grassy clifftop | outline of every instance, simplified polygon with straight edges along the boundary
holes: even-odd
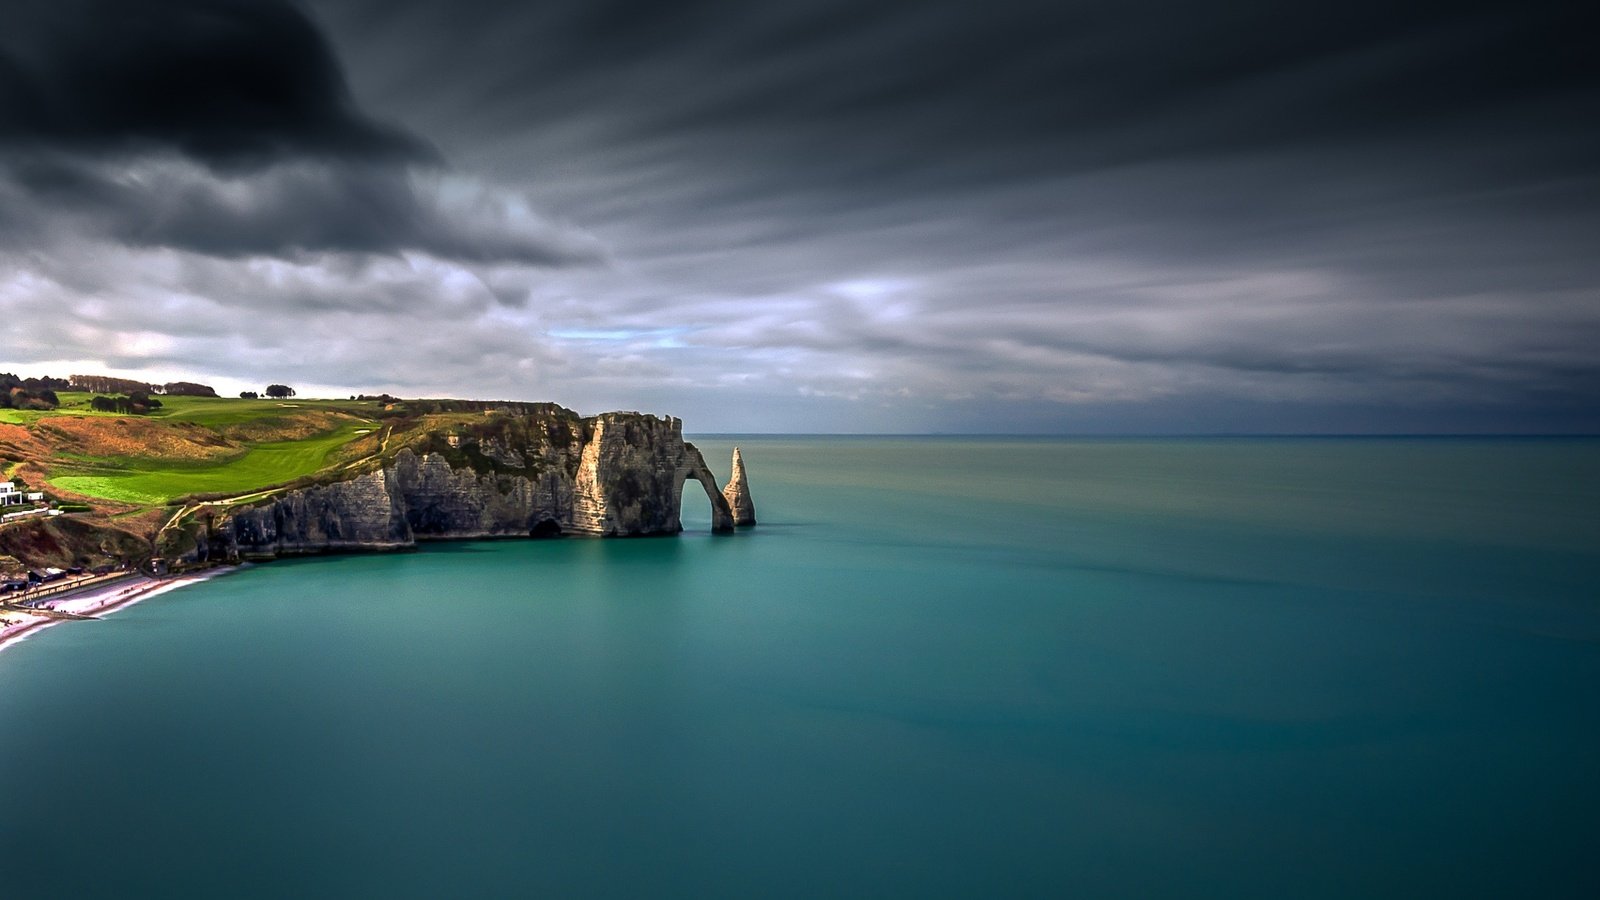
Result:
[[[335,450],[377,427],[382,405],[376,402],[308,400],[290,401],[171,397],[152,415],[136,416],[96,412],[88,409],[89,394],[62,393],[60,408],[46,412],[6,410],[11,425],[0,424],[0,453],[11,473],[64,498],[83,500],[108,513],[127,513],[140,507],[159,506],[190,494],[244,491],[293,480],[322,470]]]
[[[160,535],[172,536],[215,507],[260,503],[279,492],[313,483],[339,480],[382,466],[403,450],[442,455],[454,466],[485,472],[536,472],[576,454],[585,426],[576,413],[552,404],[496,403],[445,400],[375,401],[235,399],[168,396],[149,416],[100,412],[90,408],[91,393],[59,392],[60,407],[53,410],[0,410],[0,474],[77,507],[73,515],[0,524],[0,550],[10,546],[26,557],[42,546],[57,548],[46,555],[53,560],[73,555],[71,547],[82,545],[81,561],[125,557],[130,546],[156,547]]]
[[[183,499],[196,495],[237,495],[307,478],[345,461],[344,451],[353,442],[380,429],[379,418],[405,412],[375,401],[261,400],[168,396],[151,415],[132,415],[94,411],[89,405],[92,394],[59,391],[60,407],[52,410],[0,410],[0,475],[71,505],[72,513],[57,517],[38,516],[0,524],[0,554],[30,566],[138,562],[149,558],[158,531],[191,508]]]

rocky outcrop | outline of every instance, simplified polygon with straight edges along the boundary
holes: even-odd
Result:
[[[682,530],[679,512],[683,487],[690,479],[699,483],[711,502],[713,531],[728,532],[739,521],[697,448],[683,440],[681,421],[625,411],[583,418],[560,407],[544,406],[453,419],[394,433],[390,439],[398,446],[322,483],[285,491],[244,506],[217,504],[202,506],[181,526],[168,529],[161,553],[177,565],[325,552],[408,548],[420,540],[575,534],[618,536],[673,534]],[[742,462],[736,458],[736,478],[742,483]]]
[[[743,461],[740,449],[735,447],[732,454],[732,473],[729,481],[723,490],[723,495],[731,511],[734,526],[751,526],[756,524],[755,508],[750,494]]]
[[[591,419],[575,479],[575,507],[571,527],[577,532],[604,535],[634,535],[681,532],[680,512],[683,484],[692,477],[703,486],[712,505],[712,531],[724,532],[733,529],[733,516],[699,450],[682,440],[680,419],[658,418],[632,413],[607,413]]]
[[[265,505],[238,510],[223,520],[222,537],[227,548],[247,556],[270,556],[355,549],[390,549],[412,545],[413,533],[406,523],[405,510],[394,490],[389,472],[377,471],[332,484],[289,492]],[[219,530],[213,523],[213,536]]]

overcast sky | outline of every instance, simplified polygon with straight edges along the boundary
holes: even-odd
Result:
[[[310,395],[365,392],[557,401],[586,413],[623,407],[683,416],[688,431],[1267,432],[1598,431],[1600,422],[1600,67],[1578,2],[1337,2],[810,0],[789,3],[424,0],[0,0],[0,308],[7,330],[0,368],[28,375],[97,371],[209,382],[229,391],[285,380]]]

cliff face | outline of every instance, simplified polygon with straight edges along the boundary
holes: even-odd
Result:
[[[407,547],[414,538],[406,524],[403,507],[392,489],[386,472],[375,472],[332,484],[290,492],[266,505],[242,509],[212,524],[212,540],[220,538],[228,549],[248,555],[270,555],[346,549]]]
[[[608,413],[586,420],[586,437],[575,479],[575,506],[571,528],[584,533],[607,535],[633,535],[681,532],[679,515],[682,489],[690,477],[701,483],[711,501],[714,532],[733,529],[732,515],[699,451],[682,440],[680,419],[660,419],[635,413]]]
[[[731,531],[736,518],[698,450],[683,440],[680,420],[619,412],[581,419],[569,411],[553,407],[493,415],[488,419],[425,426],[392,436],[401,448],[366,462],[338,480],[284,492],[249,506],[205,506],[198,511],[189,525],[167,534],[162,555],[179,564],[349,550],[401,549],[427,539],[584,534],[607,536],[672,534],[682,530],[679,514],[683,486],[691,479],[699,482],[711,501],[714,531]]]

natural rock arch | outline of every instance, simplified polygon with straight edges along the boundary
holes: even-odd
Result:
[[[573,526],[577,533],[621,536],[680,532],[683,482],[693,477],[706,489],[712,509],[712,531],[732,531],[733,513],[698,449],[682,440],[680,419],[659,418],[632,413],[605,413],[587,420],[580,460],[574,477]]]
[[[711,531],[716,532],[731,532],[734,528],[734,519],[730,506],[698,451],[693,445],[685,445],[686,450],[684,463],[675,471],[673,493],[673,515],[677,530],[681,530],[681,508],[683,487],[688,479],[693,478],[701,484],[711,505],[712,520]]]

